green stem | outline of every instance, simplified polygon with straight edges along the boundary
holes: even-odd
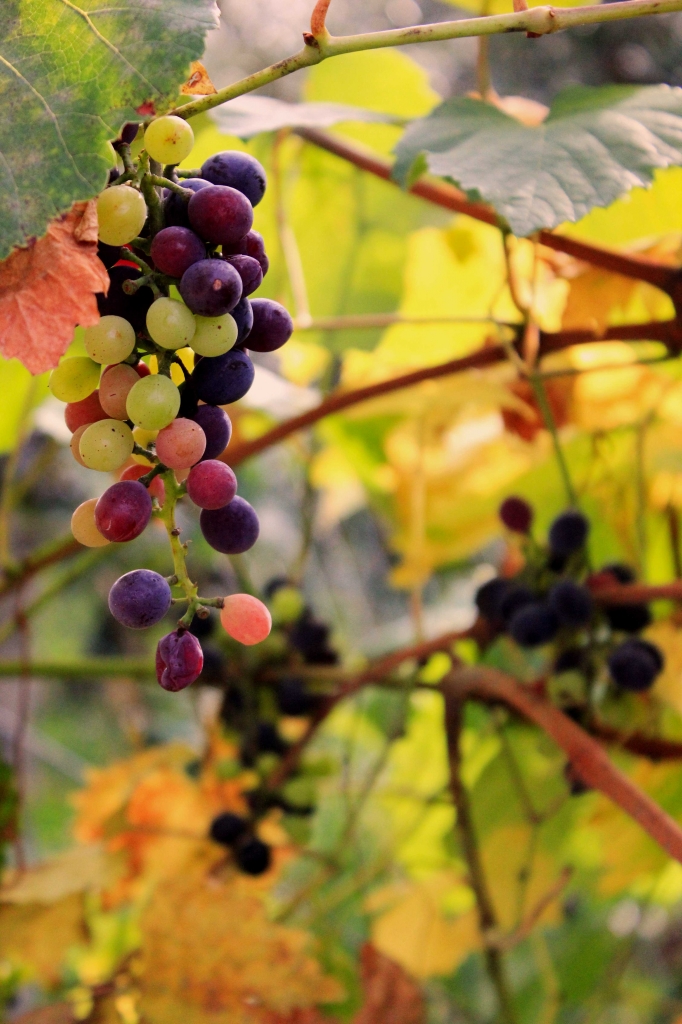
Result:
[[[187,546],[180,541],[180,532],[175,523],[175,509],[178,501],[184,493],[182,486],[177,483],[174,472],[169,469],[161,474],[165,489],[165,498],[163,507],[155,514],[164,524],[167,532],[173,559],[174,574],[177,579],[177,585],[183,589],[184,597],[188,604],[187,610],[179,621],[178,625],[187,629],[190,625],[198,607],[207,602],[198,597],[198,587],[189,577],[186,565],[186,556]]]
[[[164,225],[164,221],[163,210],[161,200],[154,184],[154,175],[146,171],[142,176],[141,183],[141,189],[145,199],[149,212],[149,219],[150,233],[153,238]]]
[[[575,8],[536,7],[525,11],[466,19],[346,36],[332,36],[325,32],[316,38],[309,34],[305,35],[305,45],[301,51],[220,90],[216,94],[199,98],[175,109],[171,113],[186,119],[278,80],[298,70],[317,64],[330,57],[358,51],[443,40],[520,32],[529,32],[539,36],[574,27],[621,20],[682,10],[682,0],[623,0],[614,3]]]
[[[557,462],[569,505],[577,508],[578,498],[570,474],[567,462],[561,445],[555,420],[546,392],[545,386],[541,375],[535,371],[526,375],[534,393],[545,425],[551,436]]]
[[[158,175],[149,175],[154,186],[166,188],[180,195],[188,201],[193,196],[194,192],[191,190],[183,187],[169,178]]]
[[[130,250],[126,250],[124,257],[127,261],[135,264],[147,275],[151,275],[154,273],[153,269],[146,261]]]

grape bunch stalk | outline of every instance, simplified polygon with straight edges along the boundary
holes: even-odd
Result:
[[[127,124],[114,145],[124,170],[112,172],[110,183],[98,197],[99,255],[110,273],[109,293],[98,296],[100,322],[84,331],[85,356],[64,358],[50,376],[51,393],[66,404],[65,421],[72,434],[71,450],[77,462],[93,470],[117,473],[120,478],[99,497],[82,503],[72,515],[72,531],[76,540],[89,547],[132,541],[157,517],[166,525],[174,569],[168,578],[143,567],[127,573],[114,582],[109,595],[109,610],[121,624],[136,630],[157,624],[176,602],[187,606],[175,630],[159,640],[156,656],[157,679],[164,690],[179,691],[198,679],[203,667],[203,652],[189,625],[219,607],[222,626],[233,639],[252,646],[269,635],[272,621],[266,605],[247,593],[213,598],[201,597],[186,568],[186,550],[174,521],[177,502],[186,495],[201,509],[200,529],[212,548],[227,555],[248,551],[257,540],[260,525],[254,508],[238,494],[235,474],[221,458],[231,438],[231,421],[222,407],[240,400],[254,383],[254,367],[248,351],[273,352],[286,343],[293,331],[291,316],[281,304],[264,298],[249,299],[269,269],[262,236],[253,229],[254,208],[266,192],[266,173],[258,161],[241,151],[221,151],[208,159],[196,175],[179,181],[177,165],[188,156],[194,143],[191,126],[179,116],[167,115],[150,122],[144,133],[144,147],[135,161],[130,150],[140,126]],[[175,365],[184,378],[178,386],[170,372]]]

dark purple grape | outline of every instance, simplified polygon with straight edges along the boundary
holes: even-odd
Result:
[[[130,322],[137,332],[145,330],[146,314],[154,299],[154,295],[151,289],[146,285],[137,290],[133,295],[127,295],[123,290],[123,283],[127,280],[136,280],[142,276],[142,272],[138,267],[124,266],[114,266],[109,271],[110,286],[107,295],[100,293],[96,296],[98,308],[100,315],[114,315],[122,317]]]
[[[186,271],[194,264],[205,259],[206,253],[205,245],[191,229],[181,226],[170,226],[164,228],[155,235],[151,245],[150,255],[156,267],[161,273],[180,279]]]
[[[187,687],[200,676],[203,666],[203,652],[198,639],[185,629],[179,629],[166,635],[158,642],[156,654],[156,673],[159,684],[167,691],[177,692]]]
[[[209,833],[210,838],[215,842],[221,845],[229,847],[235,844],[238,840],[242,838],[248,830],[248,822],[246,818],[230,812],[226,812],[217,816],[211,823]]]
[[[225,463],[213,460],[203,460],[192,467],[186,480],[187,492],[191,500],[200,508],[216,510],[225,506],[231,502],[237,493],[237,479],[232,469]]]
[[[549,593],[549,604],[556,614],[561,624],[571,627],[580,627],[588,624],[593,613],[593,599],[588,589],[569,579],[558,582]]]
[[[512,637],[520,646],[532,648],[546,644],[554,638],[559,627],[557,616],[551,608],[540,602],[533,602],[522,607],[514,615],[509,623],[509,632]]]
[[[134,629],[142,629],[152,626],[161,620],[171,607],[171,591],[168,582],[158,573],[144,569],[137,569],[125,574],[114,583],[109,594],[109,609],[116,620],[127,627]]]
[[[259,534],[259,522],[255,511],[249,503],[237,495],[226,507],[215,510],[203,510],[200,515],[200,526],[204,537],[210,546],[216,550],[225,554],[238,554],[249,550],[255,543]]]
[[[209,405],[198,406],[191,418],[201,426],[206,437],[206,448],[201,461],[217,458],[224,452],[228,445],[231,437],[232,429],[231,421],[225,412],[217,406]]]
[[[133,540],[141,534],[149,523],[152,512],[152,500],[146,487],[137,480],[124,480],[111,485],[99,499],[95,507],[95,521],[98,531],[109,540],[115,542],[125,542]]]
[[[559,673],[571,671],[579,671],[584,667],[585,653],[583,649],[576,647],[565,649],[557,658],[553,668],[554,673]]]
[[[233,349],[221,356],[202,359],[195,367],[191,377],[193,388],[200,399],[210,405],[225,405],[235,402],[244,396],[250,388],[255,375],[253,364],[245,352]]]
[[[500,604],[512,585],[509,579],[497,577],[488,581],[479,588],[475,596],[475,604],[481,616],[492,623],[496,623],[500,618]]]
[[[189,200],[180,194],[168,189],[165,193],[163,205],[164,217],[166,226],[177,226],[190,227],[188,208]],[[196,192],[212,183],[200,178],[189,178],[182,180],[181,184],[183,188]]]
[[[239,241],[250,231],[253,221],[253,211],[251,203],[240,191],[230,187],[218,185],[209,185],[196,192],[189,201],[188,213],[191,226],[205,242],[231,245]]]
[[[194,314],[209,317],[218,317],[230,312],[238,303],[242,294],[242,282],[237,270],[223,259],[202,259],[189,267],[183,275],[179,285],[180,294],[188,307]]]
[[[527,534],[530,530],[534,515],[533,510],[529,503],[525,499],[514,496],[509,496],[501,505],[499,511],[499,517],[502,522],[508,529],[521,534]]]
[[[568,510],[555,518],[550,527],[549,534],[549,545],[552,552],[559,556],[567,557],[581,549],[584,545],[589,531],[589,522],[583,514],[576,510]]]
[[[223,254],[227,256],[239,254],[247,255],[257,260],[262,268],[263,277],[268,273],[270,263],[265,250],[264,241],[262,235],[254,230],[252,230],[234,246],[223,246]]]
[[[307,664],[325,664],[329,665],[338,663],[338,656],[329,643],[330,626],[315,619],[310,609],[305,609],[292,628],[289,638],[292,646],[301,653]]]
[[[247,346],[254,351],[263,352],[275,351],[284,345],[292,335],[294,327],[292,319],[287,310],[280,304],[272,300],[263,298],[251,299],[254,319]]]
[[[263,274],[260,264],[257,260],[247,255],[235,255],[225,257],[225,261],[235,268],[241,278],[242,284],[242,296],[245,297],[251,294],[262,284]]]
[[[253,310],[249,298],[243,297],[231,312],[231,314],[237,325],[238,331],[237,346],[243,345],[247,340],[250,334],[253,324]]]
[[[599,574],[604,573],[609,573],[614,577],[617,583],[626,584],[636,581],[636,574],[632,567],[622,563],[608,563],[599,570]]]
[[[257,838],[253,838],[238,847],[235,854],[236,861],[240,869],[245,873],[256,876],[265,873],[271,865],[271,850],[269,846]]]
[[[284,754],[288,748],[286,741],[282,738],[274,725],[270,722],[259,722],[255,738],[255,745],[259,753],[272,753],[280,756]]]
[[[128,122],[123,125],[118,138],[113,144],[116,149],[118,144],[131,145],[136,139],[139,129],[139,123],[135,122]]]
[[[608,664],[611,676],[616,685],[623,689],[636,692],[649,689],[664,667],[664,658],[658,647],[646,641],[635,638],[629,638],[622,643],[609,655]]]
[[[121,258],[121,254],[122,250],[120,246],[111,246],[99,241],[97,249],[97,255],[107,269],[112,268]]]
[[[611,629],[628,633],[638,633],[652,623],[652,614],[647,604],[624,604],[605,607],[604,612]]]
[[[316,695],[311,694],[306,691],[304,681],[298,677],[289,677],[280,680],[275,694],[278,707],[281,713],[288,716],[302,716],[309,715],[318,702]]]
[[[532,603],[536,600],[536,594],[527,586],[509,581],[509,585],[505,593],[501,597],[499,602],[498,611],[499,617],[506,625],[516,613],[518,611],[525,606]]]
[[[202,176],[216,185],[229,186],[239,191],[245,195],[253,206],[257,205],[263,197],[267,184],[266,172],[258,160],[243,151],[229,150],[215,154],[207,159],[202,166],[201,170]]]

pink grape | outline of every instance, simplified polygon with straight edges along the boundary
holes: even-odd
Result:
[[[82,426],[86,426],[103,419],[108,418],[108,413],[101,407],[99,396],[99,390],[95,390],[91,395],[81,401],[67,404],[65,409],[64,416],[66,425],[72,433]]]
[[[186,688],[198,678],[203,668],[203,653],[200,643],[194,635],[179,627],[177,630],[164,636],[158,643],[156,654],[156,673],[159,684],[167,691],[176,692]]]
[[[120,481],[132,480],[136,481],[149,472],[151,467],[147,465],[135,464],[127,467],[123,470],[119,478]],[[165,499],[165,489],[163,481],[160,476],[155,476],[149,485],[148,489],[150,496],[157,498],[160,506],[163,506]]]
[[[266,639],[270,632],[272,623],[271,616],[266,606],[259,599],[247,594],[236,594],[225,597],[220,616],[221,623],[226,632],[234,639],[243,644],[250,646],[261,642]]]
[[[99,499],[95,508],[95,523],[100,533],[110,541],[125,542],[133,540],[142,533],[150,521],[152,510],[151,498],[146,488],[139,481],[127,480],[118,482],[109,487]]]
[[[183,469],[191,467],[201,459],[206,447],[206,436],[200,425],[193,420],[180,417],[176,419],[166,427],[159,431],[156,441],[156,454],[163,464],[174,469]]]
[[[91,424],[88,423],[76,428],[70,442],[70,449],[74,458],[81,466],[85,467],[85,464],[80,453],[80,441],[83,434]]]
[[[116,419],[127,420],[126,402],[129,393],[133,386],[140,380],[140,376],[135,368],[125,363],[119,363],[106,370],[101,379],[99,392],[101,405],[107,415]]]
[[[190,470],[187,480],[187,492],[191,500],[199,507],[203,509],[219,509],[230,503],[235,496],[237,489],[237,479],[232,469],[224,463],[216,460],[207,460],[198,463]]]

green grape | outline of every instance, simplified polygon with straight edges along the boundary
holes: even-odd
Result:
[[[134,329],[130,323],[122,317],[113,315],[106,315],[101,317],[98,323],[84,330],[84,345],[87,355],[98,364],[113,364],[122,362],[132,353],[135,346],[136,337]]]
[[[133,386],[128,395],[126,406],[128,415],[135,425],[147,430],[160,430],[167,426],[175,419],[180,407],[180,392],[172,380],[164,375],[158,374],[142,378]]]
[[[146,325],[152,339],[160,346],[166,349],[175,350],[187,346],[191,341],[195,332],[195,318],[188,308],[181,302],[167,297],[161,297],[154,301],[147,312]]]
[[[140,234],[146,220],[147,212],[145,201],[140,192],[125,184],[107,188],[98,196],[97,205],[99,228],[98,234],[100,241],[108,245],[117,246],[127,244]]]
[[[89,358],[85,357],[73,357],[63,360],[57,368],[51,372],[48,386],[53,395],[59,400],[66,403],[78,402],[90,396],[98,386],[101,367]]]
[[[190,345],[196,354],[203,356],[214,357],[222,355],[229,351],[237,341],[238,333],[238,327],[233,317],[229,313],[219,317],[210,317],[195,316],[196,328]]]
[[[93,423],[84,430],[79,443],[79,450],[83,464],[91,469],[106,472],[112,472],[118,470],[132,454],[134,443],[132,431],[126,423],[113,419],[105,419]]]
[[[285,586],[277,589],[272,599],[270,607],[273,620],[279,625],[292,623],[302,614],[305,604],[303,594],[296,586]]]
[[[188,156],[192,149],[194,142],[193,130],[186,120],[175,115],[164,115],[152,121],[145,131],[144,140],[145,147],[150,157],[162,164],[178,164]]]

